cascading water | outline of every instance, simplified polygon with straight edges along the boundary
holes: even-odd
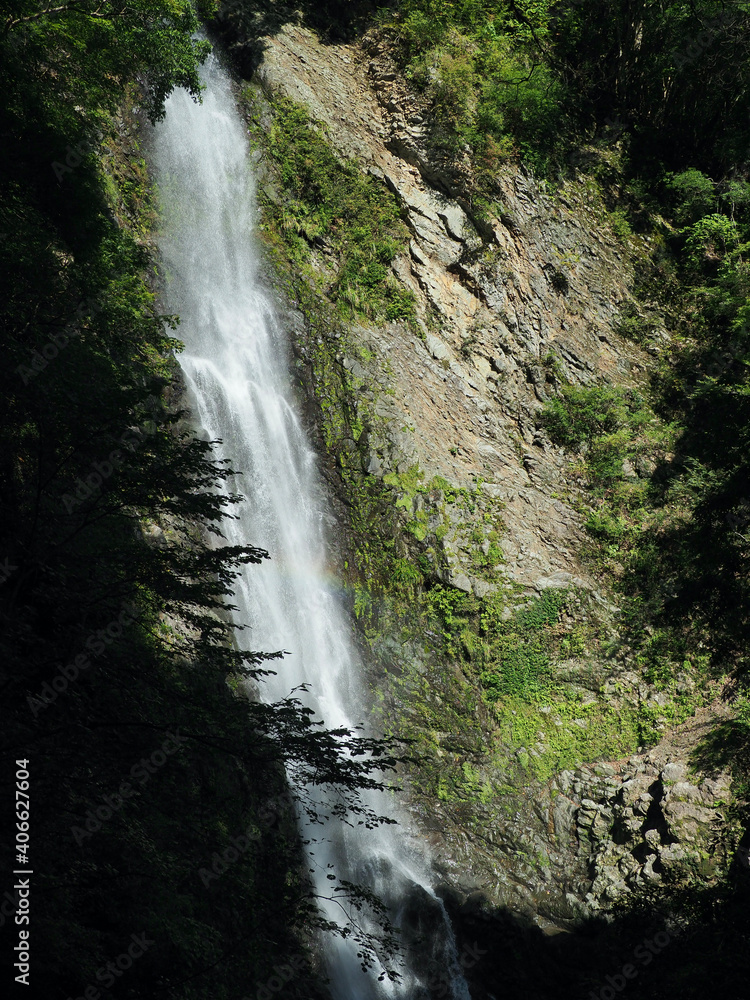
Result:
[[[163,211],[160,249],[167,273],[163,308],[181,316],[180,336],[186,347],[180,359],[191,393],[196,420],[212,439],[223,439],[222,455],[245,474],[234,486],[248,497],[237,518],[223,526],[229,544],[266,547],[272,559],[243,573],[235,595],[240,620],[252,626],[252,648],[290,651],[278,673],[263,684],[268,699],[282,699],[297,685],[309,685],[308,704],[329,728],[351,728],[361,719],[361,679],[346,620],[328,579],[325,532],[325,500],[317,478],[316,461],[296,414],[288,369],[288,348],[271,300],[258,277],[259,261],[253,231],[257,216],[247,142],[228,79],[214,56],[205,65],[203,103],[199,106],[182,90],[168,98],[166,119],[156,128],[152,155]],[[425,980],[430,958],[442,966],[438,995],[468,1000],[447,917],[429,885],[425,862],[400,827],[352,828],[335,822],[313,851],[318,891],[327,896],[329,863],[343,878],[366,884],[390,905],[394,922],[418,923],[431,938],[416,954],[408,952],[400,983],[379,982],[376,974],[362,972],[354,943],[336,938],[326,943],[333,1000],[367,1000],[384,997],[417,1000],[435,992]],[[324,909],[326,918],[336,920],[340,914],[332,904]],[[377,812],[387,812],[389,803],[370,800]],[[238,632],[238,642],[246,643],[245,632]]]

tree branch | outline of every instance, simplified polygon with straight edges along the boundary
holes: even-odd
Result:
[[[71,14],[76,14],[93,19],[107,20],[116,17],[120,17],[126,15],[126,8],[116,11],[101,12],[104,4],[100,5],[95,11],[88,11],[75,4],[64,4],[57,7],[49,7],[44,10],[22,17],[7,20],[4,29],[4,36],[19,25],[32,22],[48,16]]]

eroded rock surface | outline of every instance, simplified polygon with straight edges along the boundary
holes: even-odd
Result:
[[[415,294],[423,335],[418,337],[399,323],[359,330],[361,338],[377,356],[367,379],[388,383],[389,403],[378,412],[383,421],[373,437],[369,471],[378,475],[418,464],[428,479],[436,473],[461,487],[481,476],[505,506],[502,577],[536,589],[558,580],[595,583],[575,557],[581,541],[580,518],[567,503],[553,497],[567,482],[566,459],[538,428],[535,417],[559,371],[572,382],[586,383],[603,376],[616,376],[619,382],[638,378],[646,364],[640,351],[613,332],[632,277],[631,255],[600,221],[601,206],[587,203],[584,190],[575,187],[554,197],[522,169],[509,168],[501,175],[501,217],[478,218],[459,188],[448,194],[450,178],[436,176],[421,145],[420,112],[377,42],[368,38],[360,45],[321,45],[311,31],[290,23],[263,41],[263,56],[257,71],[263,86],[307,105],[313,117],[325,124],[333,147],[385,182],[399,198],[412,236],[408,251],[393,263],[394,274]],[[467,565],[454,571],[454,579],[474,581]]]
[[[549,931],[610,910],[613,903],[636,890],[691,871],[709,878],[736,853],[741,830],[733,828],[726,810],[731,797],[729,776],[723,772],[709,776],[690,770],[690,753],[718,719],[714,710],[705,710],[650,751],[621,761],[601,762],[558,774],[545,789],[531,791],[526,801],[515,800],[513,811],[504,810],[501,796],[479,811],[484,823],[462,827],[459,816],[431,834],[433,849],[442,862],[442,873],[458,906],[491,914],[498,901]],[[421,821],[429,829],[428,816]]]
[[[713,711],[701,713],[648,753],[631,757],[626,762],[603,763],[560,774],[552,783],[552,820],[557,840],[576,842],[580,858],[585,858],[593,881],[582,906],[572,894],[569,902],[583,912],[598,912],[639,886],[657,883],[689,866],[709,877],[726,858],[727,843],[722,837],[729,821],[725,810],[731,797],[729,776],[723,772],[710,776],[692,772],[688,764],[689,752],[718,719]]]

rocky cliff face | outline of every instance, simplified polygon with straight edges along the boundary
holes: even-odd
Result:
[[[391,401],[371,448],[370,472],[404,471],[417,462],[428,478],[436,473],[462,486],[481,476],[504,505],[505,578],[536,588],[577,578],[591,582],[576,556],[581,544],[580,520],[569,505],[551,496],[564,490],[568,473],[566,458],[537,427],[535,414],[559,371],[572,381],[586,383],[605,375],[621,381],[638,378],[646,368],[644,356],[614,333],[620,305],[628,296],[634,254],[600,223],[604,207],[579,186],[552,197],[526,171],[507,168],[499,180],[498,216],[473,210],[462,172],[434,166],[419,143],[423,132],[418,101],[410,96],[387,56],[387,46],[370,37],[359,46],[321,46],[310,31],[291,24],[267,40],[257,75],[264,87],[303,103],[326,128],[335,149],[387,184],[398,198],[411,234],[408,252],[394,262],[393,272],[416,297],[422,337],[395,324],[369,332],[367,343],[388,366]],[[461,588],[477,587],[459,551],[451,552],[451,582]]]
[[[561,384],[638,386],[645,379],[649,355],[617,333],[621,307],[631,298],[634,270],[648,248],[637,237],[616,235],[598,187],[581,175],[552,191],[514,163],[499,168],[493,202],[479,199],[467,159],[436,156],[428,142],[428,109],[397,72],[385,34],[369,33],[357,44],[321,44],[313,32],[291,22],[259,42],[229,13],[223,26],[236,59],[262,88],[260,120],[268,130],[279,94],[305,106],[339,156],[351,160],[396,196],[409,232],[408,246],[391,262],[392,277],[414,296],[415,322],[351,321],[334,360],[351,395],[346,404],[365,429],[344,440],[363,482],[396,485],[392,503],[411,518],[410,546],[418,545],[434,579],[480,601],[493,593],[508,594],[507,618],[534,597],[556,589],[567,594],[558,624],[568,654],[558,661],[558,682],[576,690],[582,709],[565,717],[551,704],[538,707],[539,731],[511,744],[460,665],[439,658],[431,637],[395,627],[370,638],[373,685],[385,717],[409,721],[395,731],[430,735],[438,769],[450,759],[466,774],[465,795],[422,795],[417,779],[412,800],[415,821],[430,841],[454,906],[474,912],[504,905],[551,929],[604,910],[639,885],[656,883],[677,864],[710,867],[729,792],[726,776],[689,776],[687,757],[715,710],[710,708],[649,751],[559,771],[530,766],[546,757],[558,731],[596,726],[587,710],[596,702],[611,718],[636,701],[659,711],[660,696],[643,683],[617,648],[616,608],[582,551],[585,541],[576,458],[551,442],[539,420],[539,410]],[[319,325],[289,301],[289,323],[297,329],[297,360],[312,395],[322,391],[309,366],[310,344],[321,343]],[[260,131],[258,162],[264,198],[284,201]],[[308,262],[313,276],[329,274],[331,247],[311,239]],[[582,621],[599,636],[585,655],[571,638]],[[336,507],[346,531],[356,533],[348,501]],[[648,474],[648,465],[626,470],[633,478]],[[454,495],[470,498],[465,504],[447,502]]]

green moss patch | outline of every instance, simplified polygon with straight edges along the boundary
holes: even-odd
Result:
[[[276,98],[272,105],[272,123],[263,141],[264,147],[276,166],[284,195],[266,205],[265,222],[274,228],[283,241],[288,255],[293,262],[308,264],[310,255],[316,252],[321,256],[320,273],[324,273],[324,292],[337,306],[342,316],[349,318],[359,314],[378,320],[411,320],[414,315],[414,297],[391,274],[391,263],[408,247],[409,235],[394,195],[380,182],[362,172],[354,163],[342,160],[333,152],[323,124],[313,120],[302,106],[286,98]],[[253,91],[248,88],[244,93],[245,103],[252,116],[255,106]]]

